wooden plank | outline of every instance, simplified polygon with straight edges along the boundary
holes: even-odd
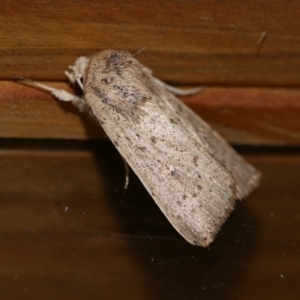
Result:
[[[192,299],[284,299],[300,299],[299,281],[300,269],[299,243],[300,178],[300,155],[299,148],[290,152],[286,149],[278,148],[255,155],[249,153],[243,156],[263,173],[261,185],[238,205],[208,250],[188,244],[172,227],[140,182],[131,171],[129,188],[122,198],[125,172],[121,158],[113,146],[103,141],[91,142],[66,142],[72,145],[66,150],[64,141],[53,141],[54,148],[49,151],[46,144],[42,150],[39,142],[31,140],[24,149],[24,144],[14,140],[14,146],[8,141],[3,141],[0,153],[0,238],[1,246],[0,265],[0,280],[1,299],[46,299],[100,300],[131,299],[148,300],[169,298],[173,300]],[[91,148],[80,151],[83,145],[89,144]]]
[[[300,145],[300,91],[291,89],[245,88],[212,88],[205,88],[202,92],[192,96],[180,98],[190,107],[217,130],[229,142],[237,144],[260,145]],[[11,138],[42,138],[75,139],[88,139],[103,138],[104,134],[101,128],[87,115],[81,114],[70,104],[57,101],[49,94],[14,82],[0,81],[0,137]],[[68,84],[48,82],[47,84],[60,88],[71,90]]]
[[[14,82],[2,81],[0,84],[1,97],[0,95],[0,136],[8,138],[51,138],[74,139],[99,138],[104,136],[102,129],[88,115],[80,114],[77,109],[70,104],[57,101],[49,94]],[[61,83],[51,83],[52,86],[71,90],[67,84]]]
[[[130,0],[121,4],[118,0],[102,1],[52,1],[46,0],[39,4],[33,1],[22,0],[17,2],[5,1],[1,4],[0,33],[1,44],[0,79],[10,79],[16,74],[39,80],[64,80],[63,71],[80,55],[87,55],[103,49],[121,49],[135,52],[142,48],[147,47],[139,56],[139,60],[152,69],[159,78],[178,84],[244,85],[271,86],[299,86],[300,70],[300,19],[298,15],[300,8],[300,2],[257,0],[249,2],[235,0],[230,2],[216,1],[136,1]]]

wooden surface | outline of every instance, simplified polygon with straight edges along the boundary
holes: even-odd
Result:
[[[48,95],[18,86],[11,82],[15,76],[22,76],[43,81],[66,81],[64,73],[68,65],[72,65],[78,56],[91,54],[104,49],[128,50],[133,53],[145,48],[136,58],[154,71],[155,76],[176,85],[204,85],[208,87],[203,93],[183,100],[212,125],[230,142],[238,144],[261,145],[300,145],[299,99],[300,71],[300,20],[298,14],[300,10],[300,1],[267,1],[255,0],[250,2],[240,1],[128,1],[121,3],[115,0],[105,1],[44,1],[40,2],[21,0],[16,3],[12,1],[5,1],[1,5],[0,28],[0,112],[0,137],[15,138],[52,138],[75,139],[98,138],[104,136],[102,130],[85,116],[81,116],[69,105],[55,102]],[[62,83],[60,87],[67,87]]]
[[[39,2],[26,0],[16,1],[5,1],[1,3],[0,32],[0,79],[10,80],[15,75],[42,80],[65,80],[63,72],[80,55],[88,55],[103,49],[116,49],[127,50],[133,53],[145,47],[144,51],[139,54],[139,60],[152,69],[159,78],[175,83],[190,84],[261,86],[300,86],[300,21],[299,17],[300,1],[290,1],[254,0],[250,2],[240,1],[129,1],[122,3],[116,0],[104,1],[45,1]]]
[[[114,300],[124,298],[135,300],[190,299],[252,299],[296,300],[300,298],[299,282],[300,274],[300,238],[299,234],[300,222],[299,212],[300,208],[300,153],[299,149],[261,150],[256,153],[243,151],[244,157],[258,168],[263,174],[261,185],[247,198],[239,204],[209,249],[192,246],[181,238],[162,214],[137,178],[131,172],[129,188],[123,197],[125,172],[121,158],[108,140],[95,143],[73,142],[0,140],[0,242],[1,246],[0,265],[0,289],[1,299],[75,299],[93,299]]]
[[[300,91],[295,89],[241,88],[207,88],[196,95],[180,98],[190,107],[217,130],[223,136],[231,143],[254,145],[300,145]],[[50,95],[44,92],[9,81],[0,81],[0,137],[11,138],[91,139],[104,137],[104,131],[90,116],[81,114],[70,104],[57,101]],[[46,84],[72,91],[67,84],[51,82]]]
[[[92,299],[115,300],[126,296],[130,299],[276,299],[298,300],[300,296],[299,287],[300,270],[299,251],[299,203],[300,149],[265,149],[258,147],[255,153],[242,152],[263,174],[261,186],[238,206],[210,248],[204,249],[189,245],[175,232],[136,177],[131,173],[129,189],[123,197],[125,174],[122,161],[109,141],[75,142],[43,139],[85,139],[104,137],[101,128],[69,105],[57,102],[48,94],[12,83],[13,76],[22,76],[49,82],[55,86],[68,88],[64,82],[66,66],[73,64],[76,57],[107,49],[127,50],[134,53],[145,47],[138,57],[141,62],[153,70],[156,76],[175,85],[208,85],[201,94],[182,99],[221,133],[229,142],[254,145],[299,145],[300,139],[299,101],[300,71],[300,1],[169,1],[63,1],[34,1],[22,0],[1,2],[0,25],[0,239],[1,250],[0,261],[0,299]],[[8,138],[31,138],[13,140]]]

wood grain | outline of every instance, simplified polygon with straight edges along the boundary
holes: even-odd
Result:
[[[266,86],[299,86],[300,70],[300,21],[299,16],[300,2],[257,0],[249,2],[235,0],[230,2],[218,1],[127,1],[121,4],[118,0],[102,1],[54,1],[44,0],[38,4],[34,1],[22,0],[17,2],[5,1],[1,4],[0,31],[1,44],[0,49],[0,79],[10,80],[15,75],[41,80],[64,80],[63,71],[80,55],[88,55],[103,49],[127,50],[133,53],[145,47],[145,51],[139,54],[139,60],[153,70],[158,78],[178,84],[192,84]],[[260,39],[266,32],[265,39]]]
[[[231,143],[254,145],[300,145],[300,101],[300,91],[291,89],[245,88],[206,88],[201,92],[192,96],[181,98],[184,102],[209,123],[223,136]],[[101,128],[91,117],[80,113],[70,104],[57,101],[49,94],[14,82],[0,81],[0,137],[11,138],[92,139],[105,137],[104,133]],[[64,83],[47,82],[46,84],[72,91],[70,87]]]
[[[300,298],[299,284],[300,266],[299,248],[300,240],[299,196],[300,158],[299,148],[292,151],[278,148],[257,155],[244,153],[244,157],[263,173],[261,185],[238,205],[209,249],[192,246],[182,239],[169,223],[140,182],[131,171],[129,187],[122,198],[125,175],[122,160],[113,145],[105,141],[87,142],[51,141],[52,148],[40,141],[1,141],[0,162],[0,240],[1,246],[0,265],[0,287],[2,299],[52,300],[57,299],[93,299],[113,300],[125,298],[136,300],[171,299],[177,300],[188,299],[280,299],[296,300]]]

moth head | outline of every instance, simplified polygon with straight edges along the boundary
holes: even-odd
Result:
[[[80,57],[78,58],[77,58],[74,65],[73,66],[69,66],[70,71],[68,72],[67,70],[65,73],[69,79],[70,81],[79,92],[83,92],[84,85],[86,76],[86,72],[89,61],[89,58],[87,57]]]

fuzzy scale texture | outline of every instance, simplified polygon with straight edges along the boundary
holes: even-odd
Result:
[[[87,108],[100,124],[117,149],[137,175],[162,211],[179,233],[189,242],[195,245],[207,246],[213,241],[215,236],[235,206],[236,200],[244,198],[257,186],[260,176],[259,172],[241,157],[213,130],[197,115],[175,97],[173,93],[175,89],[166,85],[151,75],[151,71],[142,65],[130,53],[110,50],[106,50],[89,57],[82,57],[78,58],[70,73],[66,73],[72,83],[80,86],[83,91],[83,96],[66,95],[64,91],[48,88],[58,99],[65,101],[71,101],[81,109]]]

